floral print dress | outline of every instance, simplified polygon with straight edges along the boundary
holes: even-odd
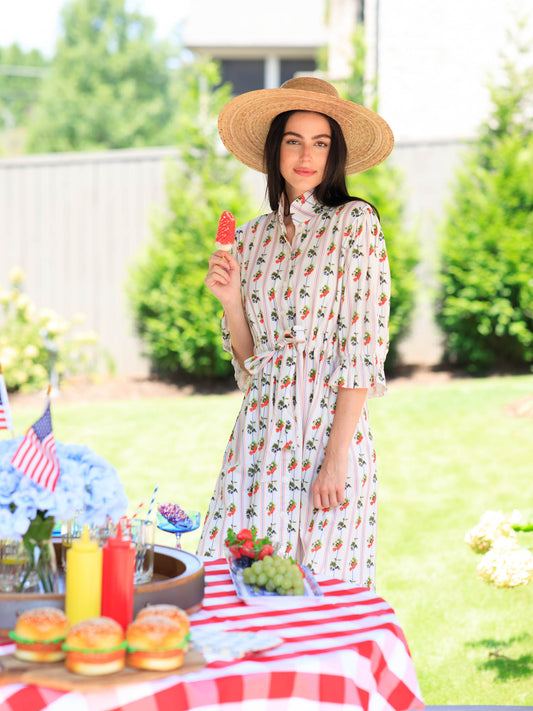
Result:
[[[256,352],[246,363],[247,373],[234,361],[237,383],[245,395],[224,455],[223,462],[197,551],[207,557],[223,557],[226,529],[256,526],[259,535],[267,535],[281,544],[281,551],[316,572],[344,579],[364,587],[374,587],[377,511],[376,457],[365,405],[350,447],[345,499],[339,507],[322,510],[313,508],[312,484],[323,458],[335,410],[338,387],[367,388],[369,397],[385,394],[384,362],[388,347],[390,276],[384,239],[377,215],[366,202],[355,200],[333,209],[316,202],[313,191],[306,192],[290,205],[296,232],[290,245],[283,222],[283,202],[278,212],[267,214],[238,228],[234,249],[241,268],[241,289]],[[223,319],[224,347],[231,352],[228,329]]]

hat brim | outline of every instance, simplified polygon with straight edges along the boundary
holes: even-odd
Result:
[[[264,145],[273,118],[286,111],[301,110],[322,113],[334,119],[341,127],[347,146],[347,159],[345,169],[347,175],[362,172],[378,165],[391,153],[394,143],[392,130],[383,118],[368,108],[347,100],[314,91],[281,88],[251,91],[233,98],[224,106],[219,115],[218,126],[220,137],[228,151],[244,164],[252,169],[265,173],[264,156]]]

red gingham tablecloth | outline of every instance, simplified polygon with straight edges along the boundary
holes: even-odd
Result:
[[[228,661],[213,659],[200,671],[180,676],[172,675],[156,681],[110,687],[102,691],[86,693],[58,691],[42,687],[13,684],[0,687],[0,711],[177,711],[200,709],[204,711],[404,711],[424,709],[421,693],[404,634],[390,605],[374,593],[334,579],[318,579],[325,597],[309,599],[302,605],[279,609],[246,605],[238,599],[225,560],[205,562],[206,588],[203,609],[191,617],[192,630],[202,634],[208,628],[213,635],[223,631],[264,632],[283,639],[281,646],[241,659]]]

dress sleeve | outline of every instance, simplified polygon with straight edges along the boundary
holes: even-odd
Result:
[[[235,379],[238,387],[243,393],[247,392],[252,381],[251,375],[241,367],[234,355],[231,342],[230,334],[225,314],[224,313],[221,324],[222,338],[223,349],[231,355],[231,361],[234,369]],[[242,270],[242,256],[244,249],[244,237],[247,225],[244,225],[236,230],[235,239],[235,243],[236,249],[234,254]]]
[[[338,323],[339,360],[332,373],[329,383],[330,387],[368,388],[368,398],[384,395],[386,391],[384,365],[389,343],[390,277],[390,273],[384,237],[378,217],[373,209],[366,204],[350,210],[342,227],[344,237],[340,300],[341,300]]]
[[[223,347],[227,352],[231,354],[231,361],[234,369],[235,379],[238,387],[243,393],[247,392],[252,381],[251,375],[245,370],[241,366],[235,357],[233,353],[230,335],[225,315],[224,315],[221,322]]]

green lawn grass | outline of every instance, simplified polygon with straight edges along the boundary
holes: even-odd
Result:
[[[533,391],[533,375],[479,379],[460,379],[438,385],[392,385],[387,397],[369,402],[379,466],[379,501],[377,591],[393,605],[407,636],[426,704],[533,705],[533,583],[514,589],[498,589],[477,579],[475,569],[479,559],[463,541],[465,532],[476,524],[484,511],[492,509],[532,511],[533,419],[509,416],[504,407]],[[239,393],[224,395],[199,396],[75,405],[53,401],[54,430],[59,441],[85,443],[114,463],[124,483],[132,512],[141,500],[150,500],[155,484],[159,483],[158,501],[175,501],[185,508],[207,509],[226,441],[241,402]],[[41,413],[26,407],[13,413],[17,433],[22,433]],[[184,548],[194,551],[199,533],[183,536]],[[171,534],[158,532],[158,541],[173,546]]]

